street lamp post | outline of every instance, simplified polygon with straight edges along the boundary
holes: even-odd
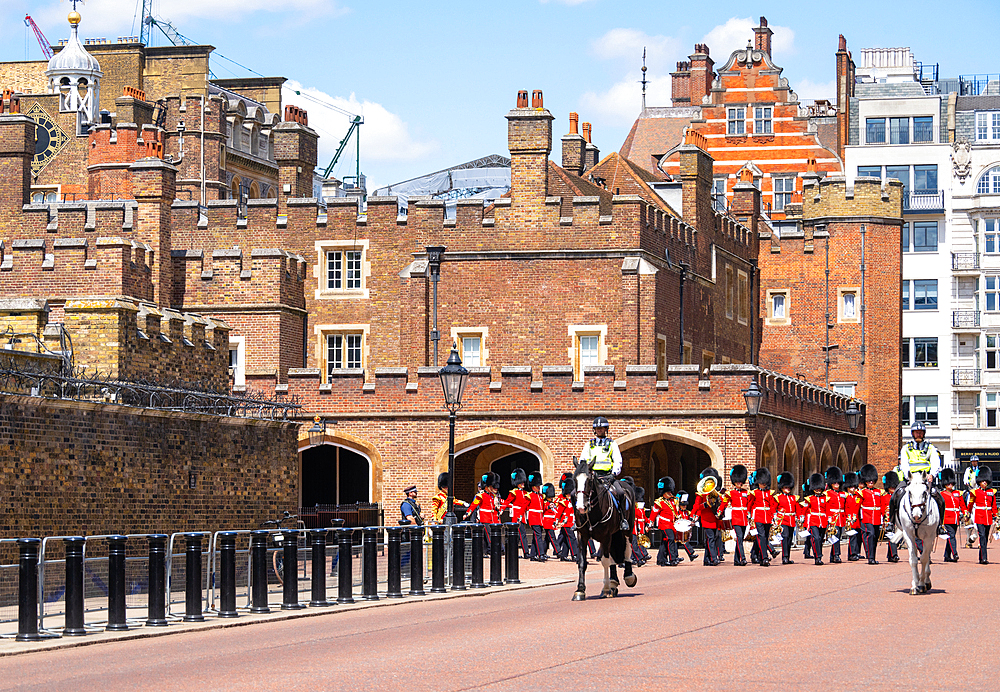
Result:
[[[433,365],[436,366],[438,361],[438,342],[440,338],[437,321],[437,289],[440,278],[440,266],[446,246],[425,246],[427,252],[433,292],[433,325],[430,338],[433,343]]]
[[[449,446],[447,511],[445,515],[445,525],[452,525],[456,523],[456,517],[453,510],[454,500],[454,456],[456,412],[461,406],[462,397],[469,375],[468,370],[462,366],[462,362],[457,350],[457,346],[453,345],[447,363],[439,372],[439,376],[443,389],[446,407],[449,411]]]

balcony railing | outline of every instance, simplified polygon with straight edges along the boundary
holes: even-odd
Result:
[[[981,325],[981,312],[977,310],[954,310],[952,313],[952,327],[957,329],[970,328],[979,328]]]
[[[973,252],[957,253],[952,253],[952,271],[976,270],[980,270],[980,253]]]
[[[956,368],[952,370],[952,386],[980,386],[981,382],[981,370],[976,368]]]
[[[914,191],[910,190],[903,195],[903,206],[904,212],[925,213],[944,212],[944,190]]]

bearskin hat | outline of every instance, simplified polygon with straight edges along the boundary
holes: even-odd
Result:
[[[755,476],[755,485],[762,485],[767,488],[770,488],[771,484],[771,475],[769,470],[765,467],[757,469]]]
[[[846,489],[857,488],[859,484],[858,479],[857,473],[853,472],[849,472],[844,475],[843,486]]]
[[[511,474],[511,478],[512,484],[515,488],[518,486],[527,482],[527,478],[524,470],[520,468],[514,468]]]
[[[635,499],[636,503],[644,501],[645,493],[644,488],[636,485],[635,490]]]
[[[740,464],[735,464],[731,471],[730,476],[731,483],[744,483],[747,481],[748,471],[744,465]]]
[[[542,485],[542,478],[541,474],[537,472],[534,472],[528,475],[528,483],[531,488],[537,487]]]
[[[874,482],[878,480],[877,468],[871,464],[864,464],[859,471],[859,478],[862,483]]]
[[[814,473],[810,476],[809,485],[809,490],[813,493],[819,493],[825,491],[826,484],[824,476],[819,473]]]
[[[784,472],[779,474],[777,478],[777,485],[779,489],[784,488],[790,488],[794,487],[794,479],[793,475],[789,472]]]
[[[943,487],[949,484],[956,484],[957,478],[954,468],[946,467],[940,471],[940,482]]]
[[[989,466],[979,466],[977,475],[976,480],[977,484],[980,482],[985,481],[992,484],[992,472]]]
[[[838,466],[830,466],[825,472],[825,479],[827,484],[843,483],[843,474],[841,470]]]
[[[682,491],[677,497],[679,505],[683,507],[686,507],[690,505],[690,495],[686,491]]]
[[[480,480],[478,484],[478,490],[484,490],[489,484],[489,473],[482,475]]]
[[[884,488],[888,490],[895,490],[898,486],[900,482],[898,474],[894,471],[890,471],[885,474],[884,475],[882,480]]]
[[[555,496],[555,489],[553,484],[549,483],[542,486],[542,494],[547,498],[552,500]]]
[[[437,481],[437,487],[440,489],[444,489],[448,487],[449,476],[450,475],[446,472],[439,474]]]
[[[562,495],[569,496],[575,489],[575,479],[571,473],[564,473],[560,481],[560,488]]]
[[[659,479],[657,483],[657,489],[658,495],[662,495],[665,491],[673,495],[675,492],[675,483],[671,476],[666,476]]]

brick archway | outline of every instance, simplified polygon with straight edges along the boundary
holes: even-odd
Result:
[[[681,429],[662,426],[655,426],[630,433],[615,440],[623,452],[631,447],[662,439],[688,444],[705,452],[708,456],[713,467],[719,471],[720,475],[725,471],[722,451],[716,443],[709,438],[702,435]]]
[[[499,444],[533,454],[539,459],[543,478],[549,483],[555,476],[555,467],[554,456],[548,446],[537,438],[505,428],[493,427],[479,430],[457,437],[455,441],[455,457],[478,447]],[[434,477],[448,470],[448,445],[444,444],[436,452],[434,464]],[[485,468],[475,468],[475,475],[489,470],[489,459],[484,459]]]
[[[302,452],[313,447],[324,445],[340,446],[363,455],[371,462],[371,501],[384,505],[382,493],[383,459],[378,450],[368,441],[344,431],[327,429],[319,445],[312,443],[308,431],[309,423],[300,427],[298,437],[299,477],[300,482],[299,495],[301,499]]]

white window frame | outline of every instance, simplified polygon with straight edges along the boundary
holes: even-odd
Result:
[[[976,111],[975,116],[975,142],[995,142],[1000,141],[1000,111]]]
[[[843,323],[856,323],[860,322],[860,287],[843,287],[838,289],[838,322]],[[847,309],[848,296],[853,296],[853,314],[849,315]]]
[[[317,263],[314,267],[313,274],[317,281],[317,286],[315,292],[315,299],[319,300],[354,299],[366,299],[370,297],[370,293],[368,285],[371,274],[371,264],[369,260],[369,240],[324,240],[315,242],[315,247],[317,254]],[[346,268],[347,256],[348,252],[360,252],[360,287],[346,288]],[[341,253],[341,263],[342,279],[341,288],[329,288],[329,271],[330,253]]]
[[[773,209],[776,211],[782,211],[787,204],[791,203],[792,195],[795,190],[795,176],[772,176],[773,200]],[[778,189],[779,183],[782,189]]]
[[[597,325],[568,325],[568,334],[571,340],[571,344],[568,350],[568,358],[574,369],[574,381],[584,381],[584,366],[589,365],[604,365],[607,360],[608,350],[606,342],[607,334],[607,325],[602,323]],[[582,363],[581,342],[581,337],[594,337],[597,336],[597,363]]]
[[[328,382],[330,367],[328,356],[328,338],[334,336],[361,335],[361,365],[359,369],[363,370],[367,368],[369,345],[369,335],[370,329],[368,324],[319,324],[314,326],[314,334],[316,338],[316,363],[320,364],[323,382]]]
[[[229,351],[237,350],[237,361],[235,365],[233,380],[234,387],[245,387],[246,351],[245,336],[237,336],[231,335],[229,339]]]
[[[754,106],[754,135],[773,135],[773,106]]]
[[[738,136],[746,135],[746,107],[727,107],[727,135]]]
[[[857,382],[830,382],[830,388],[836,392],[849,397],[855,397]]]
[[[977,181],[976,194],[980,195],[995,194],[1000,194],[1000,166],[994,166],[984,172]]]
[[[791,323],[790,314],[790,289],[768,289],[766,295],[767,304],[766,302],[767,313],[766,322],[768,325],[783,326]],[[784,316],[775,316],[775,299],[779,296],[783,298]]]
[[[471,326],[467,327],[451,327],[450,331],[452,342],[457,345],[465,367],[484,367],[489,365],[489,350],[487,346],[489,334],[489,328],[484,326]],[[479,364],[470,364],[466,362],[463,340],[466,338],[479,338]]]

